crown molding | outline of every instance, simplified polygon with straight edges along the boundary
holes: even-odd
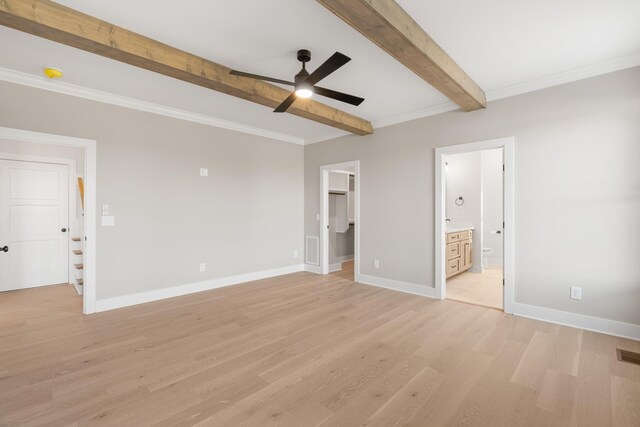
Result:
[[[487,101],[495,101],[564,84],[635,67],[640,65],[640,53],[635,53],[627,56],[575,69],[545,77],[489,91],[486,94]],[[460,109],[454,102],[447,101],[443,103],[384,119],[372,121],[373,129],[377,129]],[[319,137],[306,139],[305,145],[326,141],[337,138],[343,135],[334,132]]]
[[[627,56],[563,72],[498,89],[487,92],[487,101],[493,101],[498,100],[551,87],[610,73],[638,66],[640,66],[640,53],[636,53]]]
[[[138,110],[197,123],[300,145],[307,145],[332,140],[349,134],[343,131],[334,131],[316,137],[304,138],[272,131],[210,116],[191,112],[166,106],[59,81],[53,81],[39,76],[0,67],[0,80],[91,100]],[[640,66],[640,52],[630,55],[548,76],[486,92],[486,98],[490,102],[609,73]],[[388,118],[372,121],[374,129],[377,129],[460,109],[457,105],[448,101],[443,103]]]
[[[258,136],[300,145],[306,143],[303,138],[255,127],[202,114],[195,113],[162,105],[98,90],[60,81],[53,81],[46,78],[10,69],[0,68],[0,81],[4,81],[86,99],[174,118],[206,125]]]
[[[304,145],[308,145],[330,140],[345,136],[350,134],[344,131],[337,130],[332,132],[315,137],[306,138]],[[374,127],[375,130],[375,124]]]

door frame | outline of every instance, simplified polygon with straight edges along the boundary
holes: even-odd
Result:
[[[77,176],[76,161],[74,159],[47,157],[28,155],[6,153],[0,152],[0,160],[48,164],[62,165],[67,166],[68,180],[68,205],[67,226],[70,230],[71,215],[76,212],[77,206],[77,201],[75,195],[75,183]],[[67,280],[70,284],[72,277],[75,278],[75,272],[74,259],[71,254],[71,243],[70,239],[71,233],[67,233],[68,246],[67,253],[68,262],[67,263]]]
[[[515,146],[515,136],[455,145],[435,148],[435,275],[434,279],[437,299],[446,299],[446,272],[445,235],[446,201],[445,156],[449,155],[503,148],[504,175],[503,198],[504,221],[503,244],[503,275],[504,279],[503,298],[504,313],[513,314],[514,307],[515,279],[514,269],[515,265],[515,216],[514,212],[515,200],[515,158],[514,154]]]
[[[0,138],[20,142],[32,142],[44,144],[79,147],[84,149],[84,169],[85,199],[84,232],[85,230],[84,257],[83,313],[88,314],[96,312],[96,200],[97,141],[93,140],[30,131],[19,129],[0,127]]]
[[[354,280],[358,281],[360,277],[360,177],[360,160],[323,165],[320,168],[320,267],[320,274],[329,274],[329,232],[328,228],[329,206],[329,172],[336,170],[345,170],[349,168],[353,168],[354,174],[354,189],[355,195],[354,199],[355,203],[354,210],[355,221],[354,240]]]

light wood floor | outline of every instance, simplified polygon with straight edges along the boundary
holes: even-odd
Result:
[[[508,315],[499,311],[452,301],[440,301],[354,283],[337,275],[319,276],[307,272],[289,275],[89,316],[80,315],[80,299],[70,285],[27,290],[0,294],[0,425],[109,425],[144,426],[148,425],[305,426],[430,426],[453,425],[504,426],[640,426],[640,367],[615,360],[616,347],[640,351],[636,342]]]
[[[459,274],[446,280],[446,297],[453,300],[463,302],[479,305],[491,308],[503,309],[503,288],[502,283],[503,275],[502,268],[496,267],[486,268],[483,273],[476,273],[468,271]]]

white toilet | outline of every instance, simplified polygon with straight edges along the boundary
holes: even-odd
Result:
[[[493,249],[491,248],[484,248],[483,246],[482,251],[482,267],[485,269],[489,267],[489,260],[491,256],[493,253]]]

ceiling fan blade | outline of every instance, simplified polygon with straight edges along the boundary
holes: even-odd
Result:
[[[292,82],[274,78],[258,75],[235,70],[230,70],[230,74],[238,76],[246,77],[265,81],[282,84],[287,85],[294,86],[294,83]]]
[[[329,89],[324,88],[315,86],[314,89],[314,93],[323,96],[357,106],[361,104],[364,100],[364,98],[359,97],[347,94]]]
[[[351,59],[345,55],[339,52],[336,52],[304,80],[311,85],[315,85],[315,84],[335,71],[350,61]]]
[[[297,98],[294,91],[273,111],[279,113],[284,112],[287,110],[296,99]]]

